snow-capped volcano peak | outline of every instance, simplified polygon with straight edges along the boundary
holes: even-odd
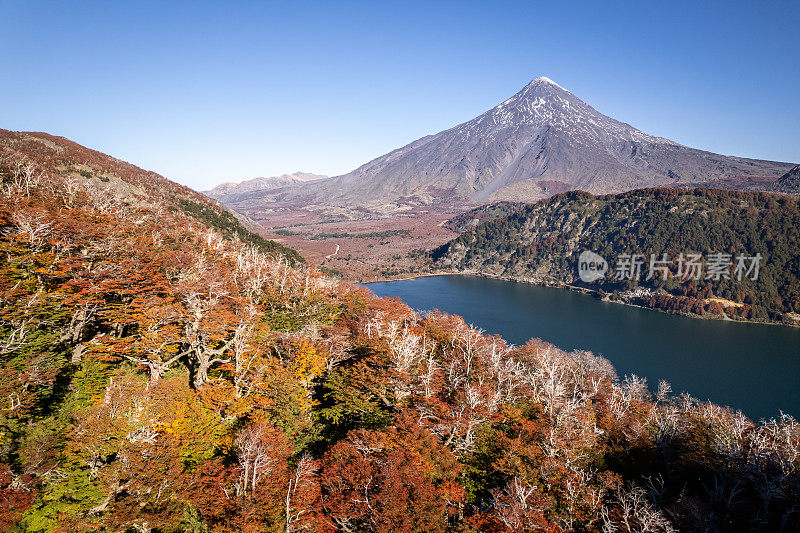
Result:
[[[456,129],[469,136],[479,136],[485,138],[501,137],[511,134],[519,138],[521,133],[523,138],[540,135],[543,129],[547,129],[550,135],[557,131],[571,143],[576,146],[585,146],[601,144],[612,139],[627,142],[634,141],[654,143],[670,142],[664,139],[647,135],[627,124],[622,123],[602,114],[564,88],[545,77],[537,77],[512,97],[473,120],[460,125]]]
[[[653,136],[603,114],[547,77],[542,76],[534,79],[510,98],[473,119],[434,135],[429,135],[367,163],[345,175],[307,186],[299,194],[327,205],[374,206],[378,210],[401,204],[414,205],[461,200],[481,201],[512,200],[532,201],[560,191],[579,189],[597,193],[617,192],[641,187],[710,181],[721,177],[781,175],[791,167],[787,164],[723,156],[689,148],[663,138]]]
[[[553,85],[561,89],[567,91],[563,87],[556,83],[551,79],[545,76],[540,76],[535,78],[528,84],[529,86],[537,84],[546,84]]]

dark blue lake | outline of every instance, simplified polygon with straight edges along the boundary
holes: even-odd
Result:
[[[566,350],[585,349],[602,355],[612,362],[620,376],[633,373],[646,377],[652,388],[661,378],[670,381],[674,393],[686,392],[697,398],[740,409],[753,419],[779,416],[781,410],[800,418],[800,328],[695,319],[601,301],[591,296],[565,290],[470,276],[453,275],[371,284],[366,286],[381,296],[399,297],[411,307],[420,311],[436,309],[463,316],[467,322],[489,333],[499,333],[510,343],[521,344],[536,336]]]

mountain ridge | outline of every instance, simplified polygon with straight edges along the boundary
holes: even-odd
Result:
[[[286,187],[297,186],[313,181],[327,179],[329,176],[297,171],[293,173],[270,177],[258,177],[251,179],[237,182],[233,181],[225,182],[209,190],[202,192],[207,196],[223,202],[234,202],[246,195],[260,191],[267,191]]]

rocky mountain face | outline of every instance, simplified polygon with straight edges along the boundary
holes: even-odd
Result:
[[[649,135],[603,114],[548,78],[538,77],[509,99],[479,116],[454,128],[423,138],[369,162],[348,174],[293,191],[275,200],[304,197],[319,205],[360,206],[378,210],[391,210],[415,205],[448,202],[532,201],[570,190],[579,189],[594,193],[611,193],[651,186],[669,186],[710,181],[738,176],[764,176],[776,178],[790,169],[792,164],[727,156],[690,148],[669,140]]]
[[[261,177],[240,182],[228,182],[221,184],[209,191],[205,191],[204,194],[227,204],[235,204],[246,200],[248,197],[263,191],[271,191],[288,187],[292,187],[301,185],[307,182],[326,179],[329,176],[300,172],[272,177]]]

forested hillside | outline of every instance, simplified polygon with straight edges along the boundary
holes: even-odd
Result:
[[[40,175],[59,176],[71,196],[81,191],[91,195],[93,202],[108,210],[114,210],[118,204],[139,205],[167,209],[172,212],[179,210],[227,237],[247,242],[263,252],[283,255],[292,264],[305,261],[296,251],[260,237],[237,221],[235,214],[220,204],[188,188],[168,180],[157,174],[80,145],[62,137],[36,132],[16,132],[0,129],[0,162],[4,165],[5,181],[11,184],[15,180],[35,178]]]
[[[672,397],[665,382],[652,397],[643,381],[632,375],[618,380],[608,362],[587,352],[566,353],[537,339],[519,347],[475,330],[458,317],[435,313],[419,316],[398,300],[378,299],[366,289],[333,281],[282,248],[267,245],[232,228],[221,213],[208,207],[185,189],[152,175],[131,178],[100,163],[52,162],[4,144],[0,200],[0,530],[153,532],[256,531],[622,531],[795,530],[800,527],[800,426],[789,416],[756,424],[738,413],[686,397]],[[30,141],[56,151],[63,141],[39,137]]]
[[[698,189],[689,190],[673,189],[645,189],[614,195],[596,196],[583,192],[568,192],[528,206],[507,217],[484,223],[435,251],[432,256],[438,267],[449,270],[489,274],[537,282],[576,284],[623,296],[639,285],[647,289],[638,293],[637,302],[668,311],[756,320],[790,321],[800,310],[800,211],[797,197],[766,193]],[[596,252],[609,263],[606,276],[591,283],[582,283],[578,275],[578,257],[585,250]],[[736,271],[739,256],[753,257],[761,255],[758,276]],[[681,262],[695,254],[702,255],[700,275],[680,276]],[[637,280],[627,272],[615,272],[618,260],[623,257],[630,265],[633,254],[638,254],[641,277]],[[726,266],[718,275],[709,275],[709,261],[712,254],[723,254]],[[654,266],[667,267],[648,278],[651,257],[654,253]],[[752,262],[748,259],[743,264],[749,269]]]

